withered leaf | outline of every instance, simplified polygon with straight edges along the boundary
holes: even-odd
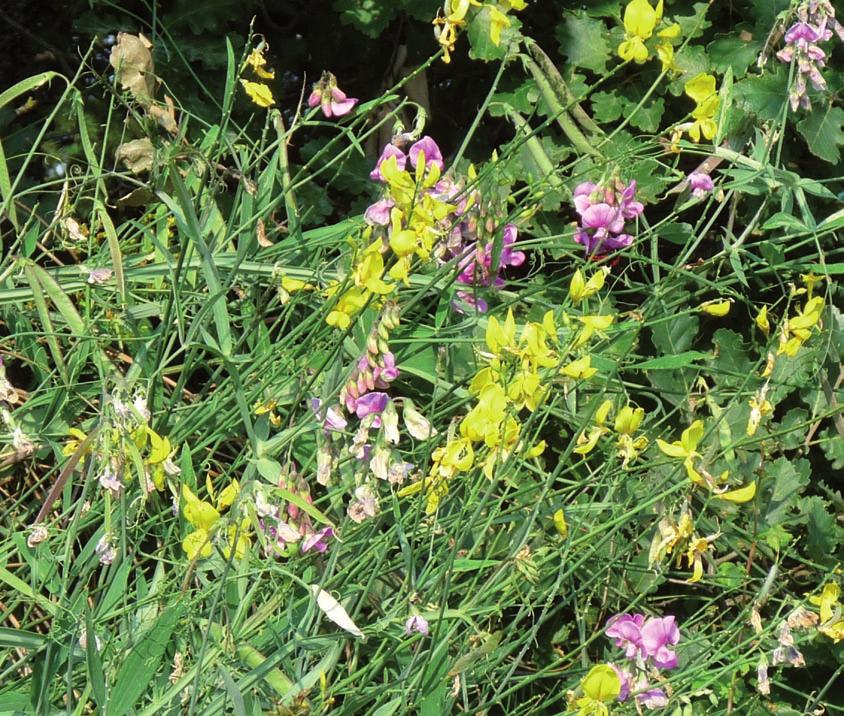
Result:
[[[117,149],[115,153],[116,159],[123,162],[126,167],[134,174],[139,174],[151,170],[155,151],[152,142],[147,138],[143,138],[121,144]]]
[[[110,57],[110,65],[115,68],[117,78],[123,89],[128,90],[139,104],[146,108],[151,105],[155,88],[155,82],[152,57],[150,52],[151,44],[142,34],[137,36],[120,32],[118,36],[118,41],[112,49]]]
[[[178,132],[178,125],[175,118],[175,108],[172,98],[165,94],[165,105],[163,108],[159,102],[148,107],[147,112],[148,116],[155,120],[158,125],[175,136]]]

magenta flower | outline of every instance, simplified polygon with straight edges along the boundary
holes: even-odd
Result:
[[[321,79],[315,83],[307,101],[308,106],[312,108],[319,106],[326,118],[339,117],[349,113],[360,100],[349,97],[337,87],[336,78],[331,72],[323,72]]]
[[[642,649],[641,634],[641,629],[646,617],[641,614],[628,615],[624,614],[613,616],[608,622],[604,632],[609,638],[614,638],[616,646],[624,649],[626,658],[635,659]]]
[[[573,193],[573,201],[575,209],[580,216],[580,224],[575,231],[574,240],[585,247],[588,255],[599,256],[630,245],[634,239],[631,235],[624,233],[625,220],[634,219],[643,213],[644,207],[642,203],[635,200],[636,182],[632,180],[627,186],[615,179],[614,188],[606,188],[591,182],[583,182],[576,187]]]
[[[331,527],[326,527],[318,531],[312,533],[303,540],[301,549],[303,553],[307,552],[313,549],[320,553],[324,553],[328,548],[328,540],[335,535]]]
[[[701,172],[693,172],[688,175],[689,188],[691,189],[692,195],[699,199],[704,197],[713,190],[714,186],[713,180],[708,174]]]
[[[419,615],[415,615],[410,617],[409,617],[405,623],[405,634],[409,636],[414,633],[418,633],[424,636],[429,636],[429,624],[427,620]]]
[[[425,136],[411,146],[408,153],[411,164],[415,169],[420,152],[423,154],[425,165],[434,164],[442,171],[444,167],[443,157],[439,148],[435,141],[429,136]]]
[[[658,617],[648,619],[640,628],[640,646],[656,667],[664,669],[672,669],[676,667],[678,662],[676,653],[669,648],[680,641],[680,634],[674,616]]]

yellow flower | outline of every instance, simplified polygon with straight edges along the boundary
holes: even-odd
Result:
[[[726,299],[722,300],[712,300],[701,303],[698,309],[710,315],[718,317],[724,317],[729,313],[733,299]]]
[[[575,380],[586,380],[597,374],[597,369],[591,367],[591,356],[587,355],[579,359],[572,361],[561,369],[561,373]]]
[[[844,619],[839,601],[840,595],[840,589],[837,583],[830,582],[824,585],[820,596],[810,596],[809,601],[813,604],[819,606],[821,624],[817,630],[829,637],[836,643],[844,639]]]
[[[687,428],[683,432],[680,440],[670,443],[658,438],[657,445],[662,452],[670,457],[682,459],[690,479],[697,484],[701,484],[705,481],[695,468],[694,459],[702,456],[696,451],[704,433],[704,423],[700,420],[696,420]]]
[[[271,91],[269,87],[262,83],[257,83],[241,79],[240,81],[247,94],[254,103],[260,107],[265,108],[271,107],[275,102]]]
[[[765,397],[766,389],[763,389],[755,396],[750,399],[749,403],[751,408],[746,430],[747,437],[754,436],[763,418],[773,412],[773,406]]]
[[[333,309],[328,315],[326,319],[327,324],[331,326],[337,327],[343,330],[347,330],[351,324],[351,320],[366,304],[370,294],[358,288],[352,287],[342,295]]]
[[[770,325],[767,314],[767,306],[763,306],[758,312],[754,322],[761,332],[766,336],[770,335]]]
[[[697,104],[691,115],[695,121],[686,127],[690,137],[696,142],[700,141],[701,134],[708,140],[713,139],[717,132],[717,123],[714,118],[719,104],[719,98],[716,92],[716,81],[714,76],[704,73],[700,73],[693,78],[687,81],[684,86],[685,93]]]
[[[824,298],[817,296],[808,300],[803,309],[799,310],[795,316],[785,321],[780,336],[780,345],[777,352],[778,355],[783,353],[792,358],[807,339],[810,337],[812,329],[819,323],[824,305]]]
[[[612,667],[607,664],[598,664],[591,669],[581,683],[584,696],[576,701],[578,712],[581,716],[605,716],[610,713],[605,703],[616,700],[621,692],[621,680]]]
[[[511,23],[507,16],[503,13],[494,5],[486,5],[489,11],[490,17],[489,29],[490,31],[490,38],[494,45],[500,46],[501,33],[503,29],[509,27]]]
[[[355,268],[353,276],[356,286],[376,294],[385,295],[393,291],[394,286],[386,283],[382,278],[385,268],[383,258],[379,250],[381,243],[380,239],[369,246],[364,253],[360,261]]]
[[[604,267],[595,272],[587,281],[579,269],[576,270],[571,280],[569,290],[569,295],[573,303],[576,304],[598,292],[604,285],[606,276],[609,272],[608,268]]]
[[[569,529],[566,521],[564,512],[562,509],[558,509],[553,516],[553,520],[555,528],[560,537],[564,538],[568,535]]]
[[[245,63],[251,67],[254,73],[259,77],[265,79],[274,79],[275,75],[274,70],[265,70],[266,60],[264,56],[267,46],[262,43],[261,49],[256,48],[252,50]]]
[[[461,423],[460,430],[463,437],[475,442],[483,441],[492,446],[498,440],[500,424],[504,420],[508,403],[505,391],[498,383],[486,385],[478,397],[478,403],[466,416]]]
[[[600,332],[607,329],[614,321],[614,315],[592,315],[588,316],[580,316],[576,318],[584,325],[574,342],[573,347],[578,348],[587,342],[596,332]]]
[[[612,401],[606,399],[597,409],[593,420],[594,424],[588,431],[582,431],[577,439],[577,444],[573,451],[575,454],[585,455],[592,451],[597,444],[601,436],[609,432],[608,428],[604,425],[612,408]]]
[[[689,584],[699,582],[703,575],[703,555],[710,550],[711,544],[718,535],[713,535],[709,537],[692,537],[686,553],[687,565],[693,569],[693,574],[687,581]]]
[[[670,43],[664,42],[666,43],[659,43],[656,47],[657,55],[661,62],[663,71],[668,71],[674,68],[674,56],[675,56],[673,47]]]
[[[626,5],[623,21],[626,33],[625,39],[619,46],[617,51],[620,57],[627,61],[632,60],[640,64],[648,59],[650,53],[643,42],[652,36],[654,30],[662,15],[663,0],[659,0],[657,8],[653,8],[647,0],[632,0]]]
[[[753,499],[756,493],[757,482],[753,481],[738,489],[728,491],[715,495],[716,498],[735,503],[744,503]]]
[[[499,323],[495,316],[489,316],[485,337],[487,346],[492,354],[499,357],[503,351],[516,352],[515,337],[516,327],[512,309],[509,309],[507,316],[503,324]]]

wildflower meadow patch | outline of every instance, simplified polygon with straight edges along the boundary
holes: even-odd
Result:
[[[834,714],[844,712],[844,482],[844,322],[840,287],[844,218],[841,8],[828,0],[596,0],[585,3],[468,0],[305,3],[211,0],[207,3],[79,0],[33,20],[23,1],[0,12],[15,51],[1,60],[0,113],[0,492],[0,714],[360,714],[369,716],[467,714]]]

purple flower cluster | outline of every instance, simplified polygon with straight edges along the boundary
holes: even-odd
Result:
[[[599,257],[613,251],[629,246],[633,240],[632,236],[624,232],[626,220],[633,219],[641,215],[644,209],[643,204],[635,200],[636,184],[635,180],[626,186],[616,181],[615,186],[611,188],[588,182],[581,183],[574,189],[573,202],[580,217],[580,224],[575,232],[574,240],[585,247],[587,255],[591,257]]]
[[[285,552],[290,545],[298,544],[303,553],[313,550],[322,553],[328,549],[329,541],[334,535],[332,527],[315,528],[309,515],[292,502],[283,502],[279,505],[270,503],[260,488],[256,491],[255,506],[259,524],[267,538],[268,546],[275,552]],[[278,487],[297,495],[309,504],[313,503],[307,481],[296,474],[295,470],[291,467],[290,474],[280,476]]]
[[[786,63],[795,62],[797,72],[794,84],[789,93],[789,99],[793,112],[800,107],[806,110],[811,110],[811,102],[807,93],[808,88],[807,79],[815,90],[823,91],[828,87],[821,71],[826,66],[826,53],[816,44],[831,39],[833,31],[844,41],[844,27],[835,19],[835,11],[829,0],[810,0],[801,4],[797,11],[798,20],[785,33],[786,46],[776,54],[779,60]]]
[[[517,227],[513,224],[505,224],[503,232],[502,244],[497,266],[493,270],[493,259],[494,241],[476,241],[463,249],[464,256],[459,263],[460,272],[457,279],[459,283],[472,287],[499,288],[506,283],[499,273],[501,269],[510,266],[521,266],[525,260],[525,253],[514,249],[517,237]],[[486,312],[488,305],[484,299],[475,297],[473,293],[468,291],[458,291],[458,297],[481,312]]]
[[[610,619],[605,630],[606,635],[615,640],[615,645],[624,650],[624,656],[630,663],[626,666],[620,667],[612,665],[621,682],[620,701],[625,701],[633,690],[638,702],[650,709],[661,708],[667,704],[668,699],[663,690],[658,688],[651,688],[648,679],[648,667],[667,670],[675,668],[678,664],[676,652],[671,648],[680,641],[680,633],[674,616],[656,617],[647,618],[641,614],[619,614]]]

